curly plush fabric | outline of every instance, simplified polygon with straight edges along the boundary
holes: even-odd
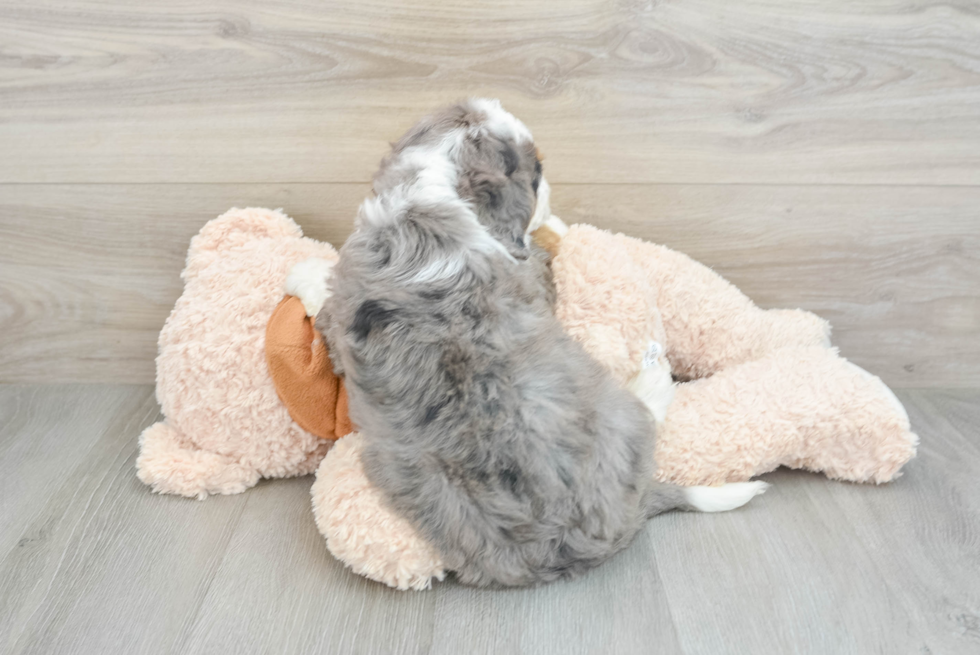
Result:
[[[436,550],[420,537],[408,522],[388,509],[379,490],[372,486],[363,472],[360,456],[364,440],[356,431],[340,440],[321,464],[311,491],[315,519],[320,532],[326,537],[327,547],[335,557],[349,566],[354,572],[396,588],[421,590],[429,587],[433,579],[442,580],[445,575],[442,562]]]
[[[558,292],[556,311],[565,329],[625,385],[637,372],[651,340],[667,346],[664,362],[685,377],[702,378],[679,385],[656,441],[657,478],[685,485],[710,485],[746,480],[782,465],[822,472],[835,479],[881,483],[893,479],[916,451],[917,441],[903,407],[881,380],[840,357],[829,345],[829,324],[803,310],[763,310],[712,270],[670,249],[582,224],[545,236],[555,255],[552,265]],[[346,437],[322,461],[313,490],[315,517],[332,553],[360,574],[397,588],[423,589],[444,575],[439,558],[408,524],[385,505],[360,468],[359,444]]]
[[[664,344],[667,338],[655,288],[648,283],[645,273],[629,252],[629,243],[614,235],[586,225],[574,225],[559,243],[552,262],[553,276],[557,292],[556,315],[567,333],[582,344],[593,357],[607,367],[617,381],[625,385],[637,372],[650,340]],[[535,234],[535,239],[553,239],[545,228],[542,235]]]
[[[553,266],[558,293],[557,312],[566,330],[624,384],[639,371],[643,348],[650,339],[664,344],[671,369],[679,378],[698,378],[680,385],[657,436],[655,455],[658,479],[684,485],[710,485],[747,480],[783,465],[824,473],[833,478],[859,482],[888,482],[915,453],[918,441],[902,405],[881,380],[839,356],[829,343],[830,326],[826,321],[804,310],[763,310],[711,269],[669,248],[587,225],[572,225],[562,239]]]
[[[782,309],[762,310],[735,286],[704,265],[670,248],[578,223],[568,228],[553,264],[559,300],[556,310],[566,330],[611,370],[622,383],[638,371],[642,353],[650,339],[664,343],[673,374],[680,379],[695,379],[709,376],[732,365],[755,359],[776,349],[789,346],[829,346],[830,323],[807,311]]]
[[[305,475],[315,470],[331,444],[297,426],[280,400],[268,372],[265,354],[265,327],[272,312],[283,296],[283,283],[293,264],[314,256],[335,262],[338,256],[331,245],[303,237],[300,228],[282,212],[259,209],[233,209],[206,224],[192,240],[182,278],[186,286],[160,334],[157,361],[157,397],[166,418],[141,434],[137,471],[139,478],[156,492],[203,498],[210,494],[236,494],[254,485],[260,478]]]

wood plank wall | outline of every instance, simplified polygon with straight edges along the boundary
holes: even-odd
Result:
[[[283,207],[313,236],[340,245],[385,146],[427,110],[465,95],[497,96],[530,126],[543,153],[557,214],[668,244],[717,269],[765,307],[805,307],[831,320],[842,353],[896,386],[980,386],[980,6],[976,2],[717,0],[686,1],[570,0],[564,2],[397,0],[217,2],[41,0],[29,3],[0,1],[0,382],[152,382],[156,334],[180,290],[179,274],[189,239],[204,221],[235,205]]]

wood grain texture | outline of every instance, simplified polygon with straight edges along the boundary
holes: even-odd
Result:
[[[204,221],[234,205],[284,206],[316,237],[340,244],[386,144],[431,108],[465,95],[498,96],[533,129],[555,188],[557,212],[674,246],[721,271],[765,307],[803,306],[832,320],[843,353],[895,386],[974,386],[980,384],[980,216],[980,10],[973,1],[848,2],[576,0],[560,3],[377,0],[166,2],[45,0],[29,3],[0,0],[0,288],[0,381],[151,382],[156,335],[180,290],[177,276],[190,237]]]
[[[569,222],[587,222],[665,244],[686,253],[726,276],[763,307],[804,307],[832,321],[835,341],[844,355],[897,387],[980,386],[980,229],[977,222],[980,187],[924,188],[858,186],[837,188],[736,185],[554,185],[553,210]],[[369,191],[368,185],[0,185],[0,381],[153,382],[157,334],[182,289],[179,277],[190,238],[205,221],[234,205],[284,207],[313,237],[339,244],[347,237],[358,204]]]
[[[0,186],[0,381],[112,381],[145,383],[153,382],[157,335],[182,290],[180,276],[191,237],[208,221],[233,206],[285,207],[317,239],[340,243],[347,236],[355,209],[367,190],[367,186],[331,185],[179,185],[103,185],[49,186]]]
[[[812,654],[919,653],[926,640],[887,585],[862,541],[854,538],[853,527],[836,512],[817,505],[808,496],[809,489],[833,484],[821,476],[782,470],[763,477],[773,485],[761,503],[751,504],[741,511],[713,516],[675,514],[665,517],[662,536],[655,521],[646,532],[657,538],[658,563],[671,608],[685,608],[672,614],[686,653],[803,653]],[[851,487],[861,498],[894,494],[900,483],[885,487]]]
[[[0,3],[0,139],[6,155],[0,159],[0,182],[366,182],[386,144],[432,107],[471,93],[499,97],[534,130],[554,182],[827,183],[978,184],[980,173],[980,10],[967,0],[784,3],[778,0],[656,2],[651,0],[573,0],[563,3],[368,0],[211,2],[42,0]]]
[[[120,414],[124,415],[147,402],[146,390],[142,388],[125,388],[111,389],[95,386],[59,386],[55,387],[0,387],[0,458],[3,462],[3,474],[0,479],[0,553],[4,554],[13,548],[32,548],[38,539],[45,539],[48,531],[43,522],[36,523],[40,516],[51,511],[49,502],[106,430],[112,429]],[[38,535],[25,534],[33,524],[38,528]]]
[[[651,563],[654,555],[648,544],[640,544],[612,562],[602,580],[580,580],[528,590],[506,591],[476,590],[452,584],[440,585],[436,593],[405,593],[385,588],[353,575],[329,555],[313,523],[309,506],[309,478],[263,484],[252,493],[221,567],[188,637],[178,650],[189,653],[242,652],[405,653],[491,653],[648,652],[649,644],[657,644],[657,653],[680,653],[664,593]],[[535,629],[546,626],[562,626],[563,630]],[[642,625],[634,620],[637,615],[645,616]]]
[[[725,514],[674,513],[654,518],[626,551],[582,578],[531,589],[481,591],[446,581],[425,592],[398,592],[351,574],[328,554],[311,516],[308,478],[264,482],[242,495],[197,501],[154,495],[135,478],[136,435],[159,416],[149,386],[100,385],[0,386],[0,430],[3,537],[0,547],[0,653],[329,653],[529,653],[550,655],[587,653],[717,655],[812,654],[973,655],[980,641],[980,390],[900,390],[923,446],[897,482],[880,486],[835,483],[815,474],[780,470],[765,477],[774,487],[743,509]],[[20,454],[54,445],[70,429],[72,457],[52,454],[47,471]]]
[[[216,498],[214,503],[183,503],[174,498],[155,496],[135,478],[136,436],[160,416],[151,387],[75,387],[73,394],[64,387],[25,390],[0,385],[0,397],[18,396],[31,399],[24,409],[41,426],[17,432],[10,438],[20,440],[77,438],[86,449],[76,460],[66,462],[53,456],[49,496],[34,512],[34,519],[26,526],[11,525],[19,541],[0,555],[0,649],[15,653],[119,652],[156,653],[191,624],[248,496]],[[16,459],[0,459],[3,476],[26,473]],[[14,505],[35,503],[26,485],[12,490]],[[71,433],[65,435],[64,420],[71,417]]]
[[[855,538],[865,545],[888,588],[927,640],[931,653],[967,653],[980,651],[980,477],[977,473],[980,462],[980,391],[961,390],[953,392],[935,393],[912,391],[900,394],[922,439],[917,459],[910,463],[893,494],[865,497],[848,492],[848,486],[811,487],[808,491],[817,503],[828,508],[831,499],[853,526]]]
[[[254,652],[337,653],[428,653],[433,644],[433,611],[437,598],[431,594],[403,593],[383,587],[353,575],[328,553],[313,521],[310,497],[311,477],[263,483],[254,489],[221,565],[192,627],[173,652],[192,653]]]

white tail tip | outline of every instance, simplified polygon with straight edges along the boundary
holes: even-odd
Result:
[[[701,486],[686,487],[684,491],[687,501],[694,510],[705,512],[718,512],[731,510],[740,507],[756,496],[765,492],[770,484],[760,481],[729,483],[717,487]]]

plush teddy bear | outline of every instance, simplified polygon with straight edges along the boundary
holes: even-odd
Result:
[[[335,438],[349,432],[342,387],[327,364],[326,351],[316,336],[303,305],[295,297],[282,299],[287,275],[296,264],[311,259],[322,281],[338,256],[331,245],[303,237],[301,229],[283,213],[261,209],[233,209],[206,224],[192,240],[182,277],[186,286],[159,335],[156,394],[166,419],[147,428],[141,435],[137,471],[139,478],[156,492],[203,498],[210,494],[242,493],[263,477],[288,477],[313,473]],[[300,401],[294,418],[277,391],[275,380],[285,380],[285,388],[315,394],[323,412],[304,412]],[[319,290],[299,289],[295,292],[322,302],[323,286]]]
[[[674,377],[693,381],[680,384],[656,439],[657,478],[687,486],[743,481],[782,465],[825,473],[831,478],[860,482],[888,482],[914,454],[917,441],[901,403],[881,380],[839,356],[829,343],[830,326],[825,320],[803,310],[762,310],[730,283],[705,266],[666,247],[586,225],[565,226],[555,218],[542,229],[559,234],[558,248],[553,247],[553,271],[558,291],[557,316],[567,331],[624,384],[639,372],[643,351],[651,339],[660,342]]]
[[[333,376],[324,345],[311,324],[327,293],[326,280],[337,257],[333,247],[303,237],[298,225],[281,213],[257,209],[234,210],[208,223],[192,241],[184,272],[185,290],[160,333],[156,393],[166,418],[141,434],[138,477],[156,491],[201,498],[214,493],[240,493],[262,478],[302,475],[318,469],[312,492],[315,520],[332,553],[358,573],[398,588],[423,589],[446,574],[439,555],[404,519],[392,513],[359,464],[362,439],[346,416],[342,381]],[[711,270],[670,249],[582,225],[569,228],[553,219],[534,235],[553,250],[553,270],[558,292],[557,313],[565,328],[622,383],[635,383],[646,366],[668,367],[679,379],[694,379],[678,385],[657,437],[658,478],[691,485],[743,480],[781,465],[808,468],[845,480],[885,482],[915,453],[916,440],[902,407],[881,381],[842,359],[829,347],[827,323],[805,311],[762,310]]]
[[[891,480],[914,454],[917,442],[903,407],[882,381],[840,357],[829,345],[829,324],[802,310],[762,310],[728,282],[703,265],[665,247],[583,225],[568,227],[552,218],[534,235],[553,255],[552,267],[558,294],[556,312],[564,327],[623,384],[635,383],[644,367],[667,366],[679,379],[694,379],[678,386],[660,426],[655,453],[658,479],[689,485],[742,481],[782,466],[820,471],[835,479],[879,483]],[[345,438],[324,458],[311,491],[316,522],[331,552],[355,572],[400,589],[424,589],[446,574],[438,553],[416,533],[409,523],[389,510],[379,491],[370,485],[360,464],[361,436],[355,432]]]

